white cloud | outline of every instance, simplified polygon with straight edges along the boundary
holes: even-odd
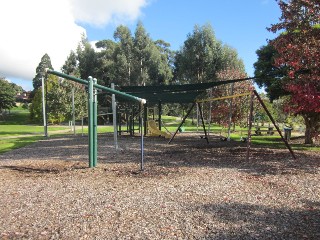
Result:
[[[72,11],[76,20],[76,21],[88,23],[97,26],[102,26],[111,22],[117,22],[130,21],[134,20],[139,17],[141,13],[140,9],[147,5],[147,0],[94,0],[90,1],[86,0],[70,0],[72,4]]]
[[[54,68],[59,70],[71,50],[76,48],[82,34],[86,30],[76,23],[86,23],[97,26],[102,26],[112,22],[124,19],[130,21],[137,18],[140,14],[141,7],[145,6],[147,0],[45,0],[11,0],[9,1],[0,1],[0,28],[1,32],[0,43],[0,75],[13,79],[15,78],[31,80],[35,75],[36,68],[40,61],[42,56],[47,52],[50,57]]]

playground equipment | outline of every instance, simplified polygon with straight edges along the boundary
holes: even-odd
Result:
[[[231,95],[227,96],[217,97],[212,97],[205,99],[197,100],[198,103],[201,103],[210,102],[210,109],[211,109],[211,105],[213,101],[228,100],[229,100],[229,113],[227,119],[227,126],[223,126],[221,130],[220,131],[220,140],[223,141],[230,141],[231,139],[231,129],[233,106],[233,99],[235,98],[247,96],[251,95],[251,92],[247,92],[238,94],[233,94],[233,85],[232,83],[231,91]],[[210,131],[210,121],[209,123],[209,133]],[[210,112],[210,120],[211,118],[211,111]]]
[[[243,95],[249,95],[250,93],[250,107],[249,118],[248,136],[246,140],[247,144],[247,154],[246,158],[248,161],[251,145],[251,131],[252,127],[253,109],[253,103],[254,97],[256,97],[263,108],[279,134],[282,140],[288,149],[294,159],[296,159],[296,157],[292,149],[285,138],[283,137],[282,133],[276,123],[269,111],[257,92],[257,91],[254,90],[249,93],[237,94],[238,95],[227,96],[220,98],[216,98],[197,100],[195,102],[191,107],[185,116],[175,132],[169,141],[168,144],[170,144],[185,121],[188,116],[191,112],[195,105],[197,104],[199,109],[201,119],[203,126],[205,137],[204,137],[207,141],[207,143],[209,143],[207,133],[204,122],[200,103],[202,102],[215,100],[220,99],[224,99],[237,97]]]
[[[88,132],[89,140],[89,167],[91,168],[97,166],[97,94],[96,89],[102,90],[110,94],[114,94],[130,101],[134,101],[140,103],[142,107],[146,102],[146,100],[126,93],[122,92],[97,84],[97,80],[90,76],[87,81],[82,79],[52,70],[46,68],[46,73],[55,75],[78,83],[83,84],[88,86]],[[141,148],[141,169],[143,169],[143,134],[142,133]]]
[[[149,130],[151,134],[149,135],[154,136],[162,136],[166,138],[171,138],[171,135],[164,131],[159,130],[159,128],[158,128],[156,123],[155,120],[149,120],[148,123],[148,130]]]

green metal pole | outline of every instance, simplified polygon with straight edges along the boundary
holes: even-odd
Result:
[[[205,138],[207,142],[208,145],[209,143],[209,142],[205,126],[204,117],[203,119],[203,114],[202,110],[201,105],[200,103],[196,103],[198,104],[198,107],[202,123],[203,129],[205,134]]]
[[[93,84],[93,87],[100,89],[112,94],[115,94],[129,100],[133,101],[137,101],[142,103],[143,104],[147,103],[146,102],[146,100],[123,92],[119,91],[97,84]],[[46,69],[46,72],[57,76],[71,80],[79,83],[87,85],[88,83],[88,81],[78,78],[62,73],[50,69]]]
[[[97,91],[95,88],[93,91],[94,96],[93,97],[93,167],[96,167],[97,165],[97,150],[98,146],[97,135]],[[97,79],[95,77],[93,80],[93,85],[97,83]]]
[[[169,141],[168,144],[170,144],[176,135],[180,128],[184,123],[187,118],[196,104],[196,102],[194,102],[189,110],[183,119],[175,132]]]
[[[246,161],[248,161],[250,156],[251,142],[251,134],[252,124],[253,110],[253,106],[254,94],[252,92],[250,99],[250,103],[249,116],[248,123],[249,121],[248,130],[247,149],[246,156]]]
[[[93,163],[94,154],[93,151],[94,144],[93,129],[93,81],[92,77],[89,77],[88,80],[88,127],[89,153],[89,167],[92,168],[94,164]]]
[[[279,134],[281,137],[282,141],[283,141],[290,152],[294,160],[296,157],[291,147],[287,141],[283,136],[279,128],[274,119],[267,108],[263,101],[255,89],[253,92],[264,109],[267,114],[269,118],[272,122],[274,126],[277,130]]]
[[[96,166],[97,162],[97,100],[94,94],[94,88],[100,89],[109,93],[117,95],[129,100],[133,101],[137,101],[142,104],[146,104],[146,100],[141,98],[124,93],[116,90],[99,85],[95,82],[94,84],[92,77],[89,77],[87,81],[79,78],[55,71],[50,69],[46,69],[47,74],[52,74],[72,81],[83,84],[88,86],[88,127],[89,149],[89,168]]]
[[[87,85],[89,81],[85,80],[72,76],[62,73],[49,69],[46,69],[46,71],[48,74],[52,74],[66,79],[71,80],[75,82]]]

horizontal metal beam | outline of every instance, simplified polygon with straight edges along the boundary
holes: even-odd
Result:
[[[98,84],[93,84],[93,87],[108,92],[108,93],[117,95],[132,101],[137,101],[143,104],[147,103],[146,102],[146,100],[135,96],[109,88]],[[46,69],[46,71],[48,74],[52,74],[78,83],[88,85],[88,81],[72,76],[59,72],[50,69]]]

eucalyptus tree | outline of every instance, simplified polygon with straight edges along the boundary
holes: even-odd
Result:
[[[135,84],[140,85],[145,85],[149,82],[149,78],[147,70],[147,62],[150,55],[150,44],[152,44],[152,41],[146,31],[142,23],[140,21],[137,25],[134,35],[134,46],[135,62],[136,66],[139,66],[135,70],[135,77],[136,81]]]
[[[88,40],[88,39],[83,36],[82,39],[77,48],[78,64],[80,76],[81,78],[86,79],[90,76],[94,76],[97,66],[97,56],[95,51]]]
[[[99,49],[97,53],[96,52],[97,60],[97,67],[95,73],[100,85],[101,84],[107,86],[111,84],[109,83],[114,83],[122,85],[121,83],[121,79],[119,77],[117,69],[117,64],[115,59],[116,57],[116,50],[118,47],[118,43],[108,39],[109,40],[103,40],[99,41],[95,44],[97,49]]]
[[[175,59],[175,80],[181,83],[201,83],[215,80],[218,72],[225,69],[245,69],[242,60],[238,56],[236,50],[224,44],[220,41],[216,39],[214,32],[210,24],[207,24],[203,26],[195,25],[193,32],[188,34],[187,38],[179,51],[177,51]]]
[[[149,84],[154,85],[160,85],[167,84],[171,81],[173,76],[172,65],[172,60],[173,52],[169,49],[170,45],[170,44],[162,40],[158,40],[156,41],[151,43],[149,47],[148,48],[149,54],[149,58],[147,62],[148,69],[148,73],[150,80]]]
[[[118,42],[116,50],[116,58],[115,60],[120,71],[118,71],[119,73],[119,77],[122,78],[122,85],[131,85],[132,78],[132,74],[134,53],[133,54],[134,48],[134,40],[131,33],[130,29],[126,26],[120,25],[120,27],[119,25],[114,33],[114,39]]]

